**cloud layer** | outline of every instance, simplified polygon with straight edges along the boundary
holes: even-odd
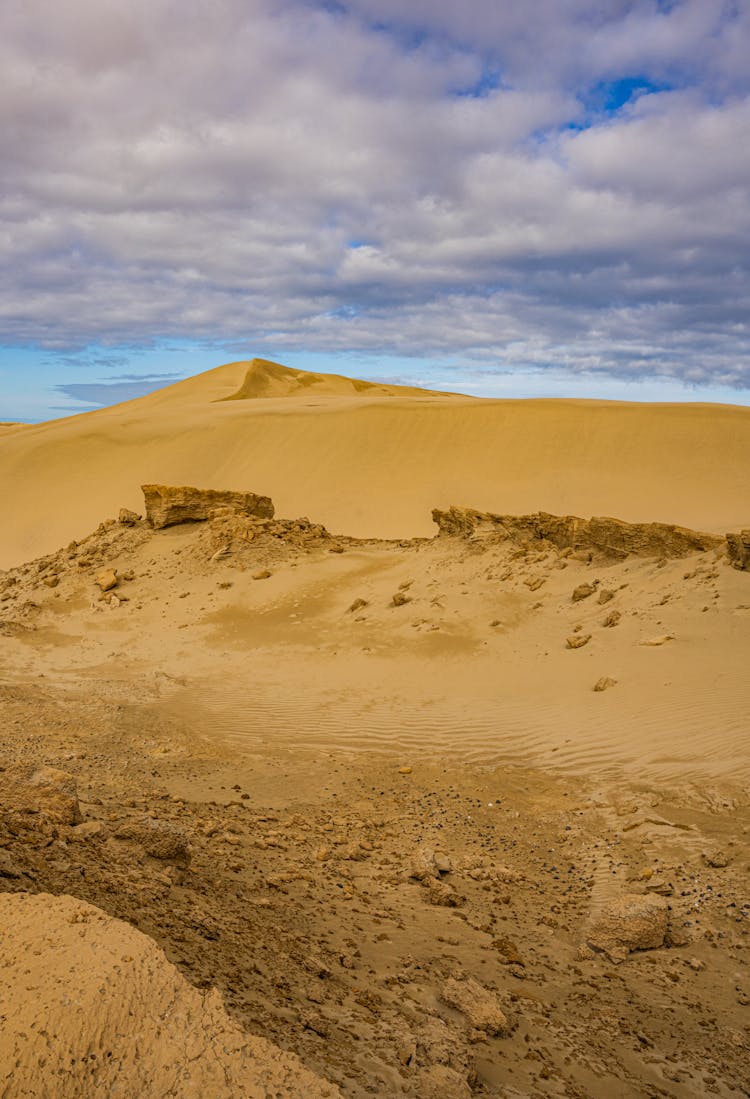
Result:
[[[750,5],[722,0],[531,0],[524,4],[487,4],[485,0],[349,0],[345,3],[259,0],[65,0],[8,0],[0,14],[0,281],[0,343],[71,350],[93,344],[136,345],[164,339],[237,341],[255,349],[377,352],[475,361],[487,369],[544,368],[750,387]]]

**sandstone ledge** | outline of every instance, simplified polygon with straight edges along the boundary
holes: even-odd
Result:
[[[519,543],[546,541],[560,549],[591,550],[609,558],[621,558],[627,555],[677,557],[720,547],[725,541],[722,537],[669,524],[657,523],[630,523],[610,517],[593,517],[588,520],[573,516],[557,516],[543,512],[519,516],[502,515],[453,506],[446,510],[434,509],[432,515],[441,536],[460,537],[464,539],[494,537]]]

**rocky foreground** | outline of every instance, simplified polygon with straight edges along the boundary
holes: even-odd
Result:
[[[278,520],[263,497],[219,501],[160,487],[145,520],[130,511],[64,550],[0,577],[5,677],[0,680],[0,893],[3,1015],[14,1021],[0,1034],[0,1096],[114,1094],[115,1083],[127,1095],[369,1095],[467,1099],[471,1096],[742,1096],[750,1089],[750,976],[748,972],[750,799],[744,782],[663,782],[511,765],[474,767],[404,753],[239,749],[170,716],[141,691],[144,683],[102,668],[68,681],[48,674],[51,616],[89,623],[149,600],[167,610],[168,576],[206,576],[222,596],[305,561],[351,554],[356,544],[306,520]],[[531,605],[564,578],[564,604],[585,621],[565,647],[586,652],[631,615],[628,591],[610,582],[625,553],[651,555],[648,575],[675,576],[699,606],[719,602],[721,574],[743,570],[742,544],[653,524],[623,531],[624,524],[530,516],[520,520],[455,509],[436,516],[441,534],[434,547],[442,574],[459,551],[464,585],[469,566],[518,588]],[[357,618],[408,613],[421,601],[418,558],[410,559],[414,582],[395,589],[382,611],[368,597],[337,612],[348,630]],[[162,541],[189,519],[184,540]]]

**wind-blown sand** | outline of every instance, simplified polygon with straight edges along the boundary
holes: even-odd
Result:
[[[349,379],[312,380],[273,366],[234,364],[120,407],[0,438],[2,476],[26,452],[26,498],[14,472],[7,482],[17,505],[1,535],[7,562],[29,541],[35,560],[0,574],[0,715],[0,892],[70,894],[149,934],[194,987],[219,989],[215,1020],[287,1050],[346,1095],[462,1099],[472,1096],[742,1096],[750,1083],[748,836],[750,832],[750,572],[732,567],[723,533],[748,526],[746,410],[542,402],[484,402],[449,396],[351,396]],[[277,513],[251,495],[204,521],[157,528],[118,507],[144,512],[138,479],[270,494]],[[555,512],[677,522],[719,535],[509,517],[544,506]],[[430,508],[451,503],[502,511],[505,520],[459,510],[432,521]],[[384,435],[370,486],[363,424]],[[149,1099],[164,1091],[144,1089],[123,1045],[121,1080]],[[52,526],[35,535],[32,490],[45,498]],[[14,964],[40,944],[19,932],[13,940]],[[81,1058],[101,1048],[82,1026],[74,1035]],[[290,513],[272,486],[282,484],[288,498],[311,497]],[[331,535],[312,499],[340,516]],[[571,508],[563,501],[597,499],[610,489],[603,505]],[[8,1012],[32,1010],[10,988]],[[54,1051],[68,1049],[50,1011]],[[24,1077],[36,1086],[33,1038]],[[0,1081],[13,1059],[0,1042]],[[67,522],[75,532],[49,544]]]
[[[612,515],[631,521],[663,521],[718,532],[749,526],[750,409],[715,405],[650,405],[592,401],[532,400],[485,400],[380,386],[352,395],[353,382],[330,375],[301,375],[323,380],[300,384],[299,372],[257,362],[228,364],[135,401],[0,436],[0,472],[4,509],[0,541],[0,567],[7,567],[82,537],[116,506],[140,507],[139,484],[154,481],[225,489],[249,487],[272,496],[282,516],[310,515],[333,531],[355,536],[394,538],[431,535],[430,509],[457,503],[508,514],[544,510],[559,514]],[[243,388],[275,394],[264,399],[233,399]]]

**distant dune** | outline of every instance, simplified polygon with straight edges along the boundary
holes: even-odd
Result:
[[[632,521],[664,521],[716,532],[750,526],[750,408],[704,404],[645,404],[570,400],[488,400],[350,380],[337,375],[310,374],[259,359],[228,364],[127,403],[47,423],[0,430],[0,484],[4,506],[0,540],[0,568],[32,558],[81,535],[123,505],[138,509],[142,482],[162,482],[248,490],[271,495],[281,516],[311,515],[334,530],[359,536],[400,537],[432,534],[431,508],[462,504],[509,514],[545,510],[559,514],[614,515]]]

